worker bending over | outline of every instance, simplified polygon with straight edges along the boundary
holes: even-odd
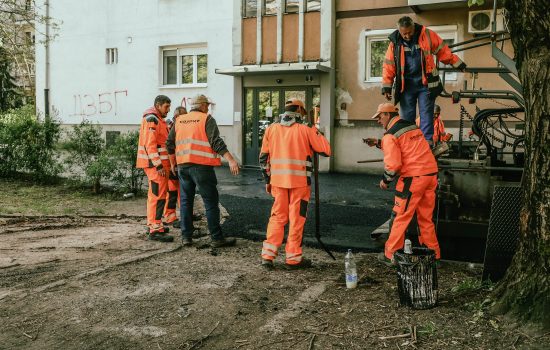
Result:
[[[390,101],[392,97],[392,85],[394,89],[394,104],[400,103],[402,119],[415,123],[417,100],[420,117],[420,128],[431,146],[434,132],[433,125],[434,104],[436,98],[442,90],[439,74],[433,55],[444,64],[449,64],[462,71],[466,70],[466,65],[457,55],[453,54],[438,34],[422,25],[415,23],[408,15],[398,19],[397,28],[389,37],[390,42],[383,63],[382,86],[382,94]]]
[[[388,262],[393,262],[393,256],[396,251],[403,248],[406,230],[414,214],[417,214],[418,225],[420,230],[419,243],[435,251],[436,259],[440,259],[440,250],[432,218],[435,202],[438,170],[436,161],[427,142],[418,127],[412,122],[401,119],[395,106],[390,103],[379,104],[376,114],[372,117],[386,130],[381,141],[381,148],[384,154],[384,173],[379,185],[385,191],[394,179],[398,178],[395,190],[395,199],[390,222],[390,233],[386,243],[384,255]]]
[[[275,197],[267,229],[267,236],[262,248],[262,265],[269,269],[273,267],[273,260],[277,257],[278,249],[283,243],[285,225],[289,222],[289,231],[285,248],[286,256],[286,264],[291,267],[306,267],[311,265],[310,261],[302,257],[302,246],[303,232],[311,190],[312,160],[315,152],[328,157],[331,152],[329,143],[316,127],[310,127],[302,123],[303,119],[307,114],[303,102],[297,99],[292,99],[286,102],[285,111],[280,117],[279,122],[270,125],[265,132],[260,153],[259,161],[266,184],[266,192]]]
[[[153,106],[144,111],[142,118],[138,143],[138,148],[136,166],[138,168],[143,168],[148,180],[147,217],[148,235],[148,239],[164,242],[173,242],[173,237],[166,234],[169,230],[163,226],[162,219],[166,201],[166,196],[168,184],[168,177],[170,170],[170,165],[166,146],[166,142],[168,135],[168,128],[165,119],[170,109],[171,101],[167,96],[160,95],[155,98]]]

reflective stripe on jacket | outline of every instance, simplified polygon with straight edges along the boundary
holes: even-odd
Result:
[[[413,122],[405,121],[398,116],[391,119],[387,126],[387,130],[382,139],[382,148],[384,155],[384,173],[383,180],[387,183],[391,182],[397,175],[404,177],[421,176],[436,173],[438,170],[436,161],[431,151],[430,147],[421,131]]]
[[[159,167],[161,164],[165,167],[169,167],[169,162],[168,153],[166,147],[166,140],[168,136],[168,128],[164,118],[160,114],[153,106],[144,112],[141,123],[138,145],[136,168],[142,168]]]
[[[445,64],[450,64],[456,69],[463,63],[457,55],[453,54],[447,45],[446,45],[438,34],[419,24],[415,24],[415,31],[420,30],[418,44],[421,50],[422,72],[422,83],[430,88],[436,87],[428,85],[428,74],[435,76],[439,75],[433,55],[436,55],[438,60]],[[383,92],[390,92],[395,78],[396,92],[403,92],[405,87],[404,75],[405,67],[405,46],[403,45],[398,29],[389,36],[390,42],[383,63],[383,72],[382,76]]]
[[[313,151],[325,156],[329,156],[331,152],[329,143],[325,137],[318,131],[316,127],[310,127],[304,124],[296,123],[289,126],[285,126],[278,123],[274,123],[267,128],[265,132],[260,153],[260,163],[266,182],[278,187],[287,188],[305,187],[311,184],[310,176],[313,169]]]
[[[189,113],[178,117],[174,123],[175,133],[175,152],[177,164],[192,163],[213,166],[221,166],[221,158],[211,147],[206,132],[206,123],[208,115],[198,111],[192,111]]]

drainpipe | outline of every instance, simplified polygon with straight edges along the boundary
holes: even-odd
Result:
[[[50,114],[50,104],[49,100],[50,94],[50,49],[49,45],[50,35],[50,26],[49,19],[50,21],[49,8],[49,0],[45,0],[45,12],[46,16],[45,21],[45,34],[46,38],[45,45],[45,77],[44,100],[44,105],[45,117],[48,118]]]

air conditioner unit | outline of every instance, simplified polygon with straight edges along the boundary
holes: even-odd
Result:
[[[473,34],[486,33],[490,33],[492,29],[493,14],[493,10],[481,10],[477,11],[469,11],[468,32]],[[496,30],[500,31],[504,30],[504,22],[503,9],[498,9],[496,17]]]

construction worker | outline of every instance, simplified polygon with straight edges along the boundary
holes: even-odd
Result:
[[[180,186],[180,210],[182,241],[183,246],[192,246],[193,222],[193,209],[195,194],[197,185],[204,203],[209,231],[212,239],[211,246],[215,248],[233,245],[237,241],[233,238],[227,238],[223,235],[220,224],[219,194],[216,186],[218,181],[213,167],[221,165],[220,155],[228,161],[231,173],[236,176],[239,172],[239,165],[228,150],[224,141],[220,136],[219,130],[214,118],[208,114],[211,102],[205,95],[198,95],[193,100],[191,111],[187,114],[181,115],[175,120],[174,125],[168,136],[167,145],[172,170],[175,174],[177,164],[177,170]]]
[[[263,140],[259,160],[263,175],[266,182],[266,192],[275,197],[267,229],[267,236],[263,244],[261,256],[263,266],[269,269],[273,268],[273,262],[283,241],[285,224],[289,223],[289,231],[285,249],[286,254],[285,258],[287,266],[294,267],[306,267],[311,265],[310,261],[302,257],[302,244],[303,232],[311,190],[312,159],[315,151],[324,156],[329,156],[331,152],[329,143],[316,127],[312,127],[302,124],[302,120],[307,114],[303,102],[297,99],[292,99],[286,102],[284,114],[280,115],[279,122],[274,123],[267,128]]]
[[[164,219],[167,224],[171,224],[175,228],[180,228],[180,223],[177,217],[176,210],[179,197],[179,182],[177,173],[170,171],[169,176],[168,183],[168,187],[166,204],[164,212]],[[180,115],[187,114],[187,110],[183,106],[179,106],[175,108],[171,122],[169,128],[169,132],[173,127],[175,122]]]
[[[434,128],[433,140],[433,144],[436,145],[442,142],[447,142],[451,140],[453,135],[445,132],[445,129],[443,121],[440,116],[441,112],[440,106],[436,104],[434,107],[434,116],[433,120]],[[416,119],[416,125],[420,127],[420,119],[418,116]]]
[[[168,177],[170,170],[170,166],[169,159],[166,147],[166,141],[168,134],[168,130],[165,119],[170,109],[171,101],[167,96],[159,95],[154,99],[154,106],[144,111],[141,123],[138,145],[136,168],[143,168],[148,178],[147,221],[148,229],[148,239],[164,242],[173,242],[173,237],[166,234],[169,230],[163,226],[162,219],[166,201],[166,195],[168,184]]]
[[[435,32],[413,21],[410,17],[404,16],[397,21],[398,29],[389,36],[390,42],[383,64],[382,86],[382,93],[388,101],[392,99],[392,85],[394,89],[394,104],[400,103],[401,119],[415,123],[417,100],[420,117],[420,128],[429,144],[433,146],[433,117],[435,100],[442,90],[437,68],[433,55],[436,55],[438,60],[446,64],[450,64],[461,71],[465,71],[466,65],[457,55],[453,54],[449,48]]]
[[[435,192],[437,185],[437,164],[429,146],[422,133],[414,123],[400,118],[395,106],[390,103],[379,104],[376,114],[372,117],[386,130],[381,141],[381,147],[384,154],[384,174],[378,186],[385,191],[394,179],[398,178],[395,191],[395,200],[390,222],[390,232],[382,258],[388,262],[393,262],[393,256],[396,251],[403,248],[406,230],[415,212],[420,230],[419,243],[435,251],[436,259],[440,259],[440,250],[432,218],[435,202]]]

